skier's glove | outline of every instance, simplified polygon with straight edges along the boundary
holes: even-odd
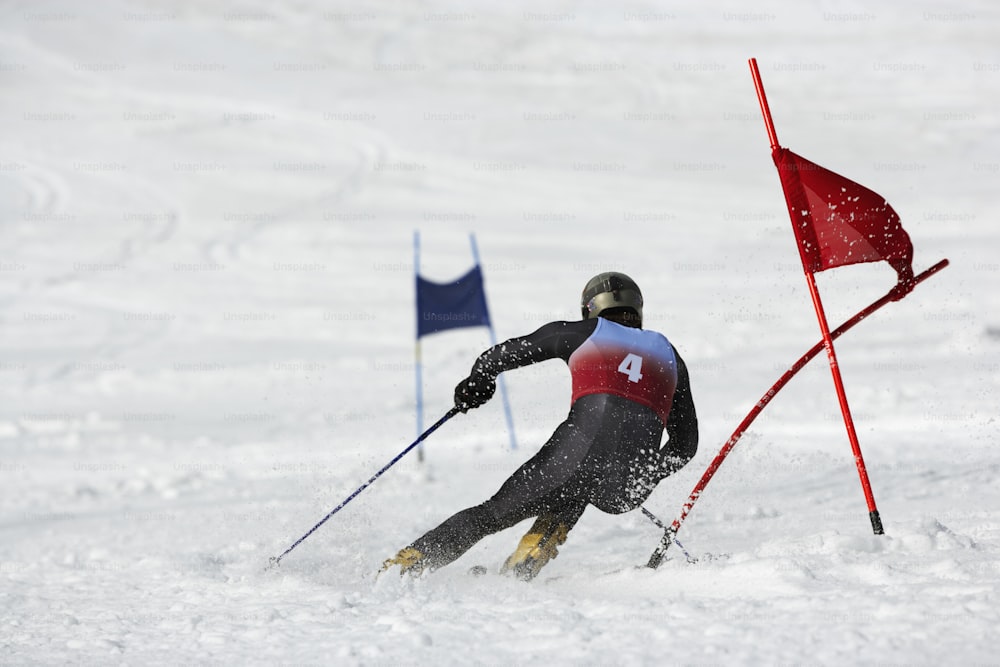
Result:
[[[456,386],[454,396],[455,406],[464,413],[471,409],[480,407],[492,398],[496,389],[496,381],[479,375],[471,375]]]

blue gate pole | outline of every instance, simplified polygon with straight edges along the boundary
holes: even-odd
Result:
[[[517,446],[511,409],[507,390],[503,375],[499,375],[498,381],[504,407],[505,417],[510,440],[510,444],[511,450],[516,450]],[[476,266],[480,266],[482,276],[484,274],[481,267],[478,249],[474,234],[470,233],[470,240],[474,261]],[[492,320],[490,316],[488,329],[490,336],[491,346],[495,346],[497,342]],[[486,300],[485,280],[484,278],[483,291],[483,299]],[[485,311],[489,313],[488,303]]]
[[[423,432],[422,354],[420,332],[420,319],[422,315],[419,308],[419,296],[416,300],[415,359],[416,403],[416,430],[419,435]],[[419,231],[414,231],[414,278],[415,290],[419,290],[419,282],[420,260],[419,251],[420,247],[419,236]],[[419,463],[424,461],[423,445],[419,445],[417,454]]]

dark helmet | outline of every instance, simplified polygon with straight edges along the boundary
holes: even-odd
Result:
[[[643,301],[641,292],[637,284],[628,276],[619,272],[605,272],[591,278],[587,283],[582,293],[581,304],[582,316],[584,320],[598,317],[604,311],[612,309],[627,309],[635,313],[641,320]]]

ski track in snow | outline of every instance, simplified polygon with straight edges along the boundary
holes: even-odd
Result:
[[[0,8],[1,155],[0,169],[0,662],[14,664],[909,664],[991,664],[1000,638],[1000,480],[995,419],[1000,368],[996,183],[1000,145],[1000,13],[986,0],[876,8],[856,1],[827,8],[712,2],[695,6],[430,2],[375,5],[166,1],[86,3],[13,1]],[[656,490],[645,506],[668,523],[732,429],[768,386],[818,338],[746,63],[757,56],[782,144],[887,196],[914,241],[917,271],[949,256],[952,266],[838,341],[838,354],[886,535],[873,537],[826,366],[819,357],[765,410],[706,490],[678,535],[696,563],[674,549],[656,572],[643,567],[661,532],[638,513],[612,517],[589,509],[556,559],[530,585],[495,574],[528,524],[488,537],[452,566],[416,580],[374,575],[385,558],[457,510],[482,501],[544,441],[566,411],[570,380],[556,362],[523,369],[507,377],[520,448],[509,453],[500,401],[446,423],[425,445],[426,464],[407,457],[270,571],[264,566],[414,438],[412,233],[422,231],[422,273],[435,281],[457,277],[471,265],[468,233],[476,233],[500,339],[576,315],[574,296],[593,272],[623,269],[643,284],[651,326],[666,331],[690,366],[702,433],[698,458]],[[452,389],[489,341],[482,330],[459,330],[424,340],[426,424],[448,409]],[[893,278],[887,267],[865,264],[817,277],[833,325],[884,293]]]

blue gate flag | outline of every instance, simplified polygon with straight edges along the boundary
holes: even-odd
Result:
[[[417,337],[455,328],[482,326],[491,327],[487,306],[481,268],[477,265],[466,274],[451,283],[438,283],[427,280],[420,276],[416,275],[417,313]]]

